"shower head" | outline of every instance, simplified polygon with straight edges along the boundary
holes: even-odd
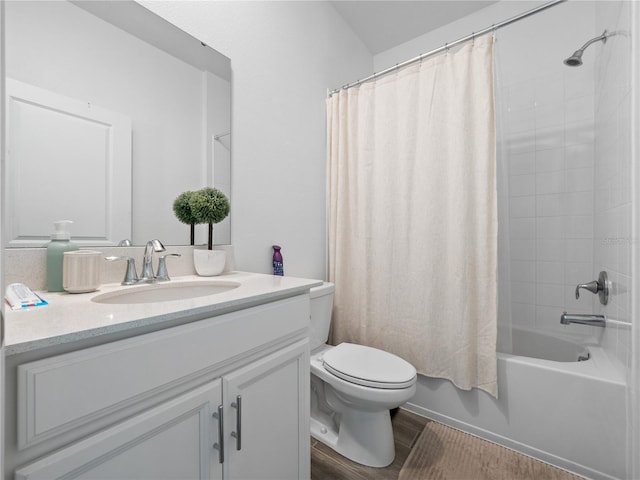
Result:
[[[579,66],[583,64],[582,60],[582,56],[584,52],[584,50],[580,49],[575,51],[573,55],[568,58],[564,60],[564,64],[568,66],[573,66],[571,67]]]
[[[603,34],[590,40],[586,43],[579,49],[574,52],[570,57],[564,60],[565,65],[574,67],[583,65],[582,56],[585,49],[593,43],[599,41],[606,42],[607,37],[613,35],[604,30]]]

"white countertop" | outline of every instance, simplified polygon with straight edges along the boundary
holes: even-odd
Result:
[[[143,286],[122,286],[118,284],[103,284],[97,292],[80,294],[36,292],[50,304],[45,306],[13,311],[5,306],[5,352],[7,356],[48,347],[150,325],[158,325],[191,316],[212,316],[306,292],[309,288],[323,284],[319,280],[241,272],[230,272],[216,277],[185,276],[172,278],[171,282],[188,281],[192,282],[231,281],[240,283],[239,287],[222,293],[189,299],[152,303],[128,304],[104,304],[92,302],[92,298],[105,293],[126,289],[135,289]]]

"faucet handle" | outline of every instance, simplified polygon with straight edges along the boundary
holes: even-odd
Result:
[[[594,294],[598,294],[600,302],[604,305],[608,304],[608,299],[610,291],[608,277],[605,271],[600,271],[598,279],[591,282],[577,285],[575,292],[576,299],[579,299],[579,289],[585,289],[589,291]]]
[[[597,281],[593,281],[591,282],[577,285],[576,288],[575,293],[576,299],[579,299],[579,290],[581,289],[585,289],[589,291],[594,294],[598,293],[599,291],[602,287]]]
[[[104,259],[108,261],[127,260],[127,267],[123,281],[120,283],[123,285],[132,285],[137,284],[139,280],[136,269],[135,264],[135,260],[133,257],[125,256],[108,256]]]
[[[166,254],[159,257],[158,267],[157,270],[156,279],[158,282],[165,281],[169,281],[170,279],[167,269],[166,264],[166,257],[181,257],[181,254],[169,253],[171,254]]]

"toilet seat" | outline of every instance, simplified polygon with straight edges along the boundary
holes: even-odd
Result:
[[[413,366],[401,358],[388,352],[366,346],[347,343],[342,343],[326,352],[323,356],[323,364],[325,369],[337,377],[354,384],[368,387],[384,389],[401,389],[411,387],[416,382],[416,371]]]

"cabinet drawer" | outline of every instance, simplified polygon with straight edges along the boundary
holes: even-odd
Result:
[[[256,353],[260,347],[309,327],[309,295],[302,295],[296,297],[238,311],[189,324],[25,364],[18,366],[18,448],[22,449],[91,422],[138,402],[175,387],[196,376],[215,371],[216,366],[249,352]]]

